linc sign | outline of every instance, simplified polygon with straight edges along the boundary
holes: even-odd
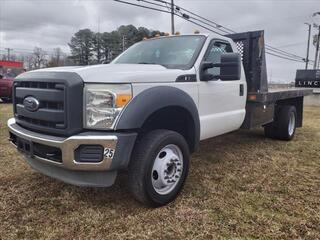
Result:
[[[320,70],[297,70],[295,82],[295,86],[297,87],[312,88],[320,88]]]

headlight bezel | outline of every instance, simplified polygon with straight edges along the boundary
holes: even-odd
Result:
[[[95,130],[113,130],[121,114],[121,113],[131,100],[133,96],[132,89],[132,85],[127,83],[123,84],[111,84],[100,83],[89,83],[84,85],[83,96],[83,125],[84,129]],[[113,96],[112,106],[108,107],[100,107],[93,104],[94,101],[99,102],[97,99],[89,100],[88,98],[88,94],[105,95],[109,94]],[[100,116],[102,119],[95,124],[89,124],[89,117],[99,119]],[[120,103],[118,101],[120,97],[125,101]],[[104,125],[103,122],[109,123]],[[94,110],[98,110],[95,113]],[[108,121],[107,118],[111,118]]]

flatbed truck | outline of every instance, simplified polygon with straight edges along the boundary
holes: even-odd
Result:
[[[200,141],[240,129],[264,128],[266,137],[282,140],[292,140],[297,127],[302,127],[303,117],[303,99],[311,90],[298,89],[274,91],[268,89],[263,30],[222,36],[213,34],[198,34],[158,37],[142,41],[132,46],[109,64],[103,65],[49,68],[23,73],[15,79],[13,90],[13,103],[14,117],[8,121],[10,141],[25,157],[26,161],[35,169],[44,174],[71,184],[80,186],[107,187],[113,184],[119,171],[125,171],[128,175],[129,188],[135,198],[145,204],[156,207],[164,205],[174,200],[182,188],[188,175],[190,155],[198,150]]]

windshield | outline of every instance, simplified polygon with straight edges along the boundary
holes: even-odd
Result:
[[[198,36],[188,36],[168,37],[143,41],[136,44],[130,48],[112,62],[115,64],[156,64],[164,66],[168,68],[177,69],[187,69],[191,68],[195,61],[197,56],[201,49],[205,40],[205,36],[200,35]]]

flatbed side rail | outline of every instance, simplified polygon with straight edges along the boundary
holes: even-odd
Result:
[[[264,103],[277,103],[275,102],[279,100],[308,96],[306,95],[311,95],[314,91],[310,89],[284,89],[286,90],[281,89],[277,90],[278,89],[275,89],[268,92],[258,92],[260,93],[253,92],[249,92],[248,95],[247,101],[249,102]]]

